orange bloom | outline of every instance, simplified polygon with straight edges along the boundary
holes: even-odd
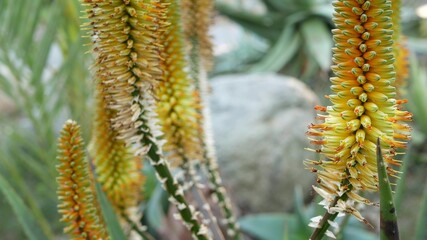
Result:
[[[67,223],[67,227],[64,228],[64,232],[70,234],[74,240],[103,239],[109,239],[98,204],[95,193],[93,179],[90,173],[89,165],[84,153],[84,144],[80,134],[80,128],[75,121],[68,120],[64,125],[58,144],[58,161],[57,170],[59,174],[57,178],[58,188],[57,192],[59,201],[58,210],[62,216],[61,221]]]
[[[328,97],[332,105],[325,107],[316,107],[325,114],[319,115],[322,123],[310,125],[307,133],[312,144],[319,146],[314,151],[323,155],[325,159],[320,162],[312,161],[307,161],[308,168],[317,173],[319,183],[322,193],[337,196],[347,195],[350,199],[367,204],[372,204],[367,200],[354,193],[358,190],[378,191],[378,177],[376,165],[376,144],[377,137],[381,139],[384,158],[387,163],[394,164],[399,163],[394,158],[397,149],[406,147],[405,141],[409,139],[408,127],[399,122],[411,120],[411,113],[399,110],[398,105],[404,102],[395,100],[396,92],[394,85],[396,74],[394,66],[392,19],[391,2],[386,0],[349,0],[347,1],[334,1],[333,5],[335,10],[333,20],[337,28],[333,30],[333,36],[335,43],[333,50],[333,64],[332,69],[335,75],[330,79],[332,84],[331,89],[333,93]]]

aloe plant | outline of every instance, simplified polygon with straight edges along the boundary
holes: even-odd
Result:
[[[302,197],[297,198],[294,214],[258,214],[237,219],[222,181],[210,131],[207,73],[212,66],[212,45],[207,34],[213,11],[213,1],[182,0],[179,6],[176,1],[84,1],[90,19],[79,20],[81,7],[78,2],[6,0],[0,2],[0,88],[14,103],[15,109],[8,113],[0,112],[0,196],[7,201],[0,208],[3,218],[1,233],[5,238],[54,239],[62,236],[64,227],[71,238],[99,236],[103,239],[127,239],[138,235],[143,239],[158,239],[162,218],[167,217],[170,206],[176,206],[177,212],[174,216],[197,239],[239,239],[243,233],[261,239],[307,239],[310,234],[308,227],[310,217],[322,213],[313,203],[304,207]],[[334,63],[333,70],[337,76],[332,81],[331,107],[318,106],[320,122],[310,126],[309,135],[325,159],[307,162],[310,170],[319,174],[320,184],[315,189],[329,200],[332,171],[340,167],[346,168],[338,176],[344,194],[333,198],[328,208],[352,213],[366,223],[355,206],[347,205],[347,198],[370,204],[370,200],[359,195],[363,187],[377,190],[375,184],[384,175],[366,174],[367,171],[383,173],[384,169],[376,170],[373,151],[382,149],[383,155],[376,156],[375,160],[383,156],[387,165],[401,163],[391,155],[408,140],[410,127],[399,122],[410,120],[410,114],[396,107],[407,100],[396,100],[396,105],[390,106],[395,90],[387,84],[393,79],[390,64],[396,70],[398,61],[391,63],[390,52],[396,52],[397,44],[390,45],[387,21],[381,22],[382,29],[371,30],[369,37],[381,39],[379,46],[361,36],[367,47],[371,47],[376,55],[353,56],[355,39],[346,35],[355,33],[340,27],[344,24],[353,23],[351,18],[335,16],[334,21],[342,32],[333,31],[336,48],[330,51],[331,40],[328,31],[331,27],[327,12],[313,1],[296,1],[263,0],[268,11],[275,14],[262,16],[238,12],[222,4],[217,5],[222,12],[274,44],[265,59],[251,67],[251,71],[281,70],[297,66],[294,74],[306,77],[327,69],[332,58]],[[411,64],[417,74],[412,83],[410,105],[418,122],[423,122],[424,100],[423,66],[418,69]],[[353,218],[336,219],[342,228],[336,236],[345,239],[376,239]],[[414,237],[423,240],[427,194],[424,193]],[[85,40],[80,38],[80,21],[94,23],[87,26],[95,54],[86,54]],[[76,118],[81,125],[81,131],[75,122],[67,122],[60,138],[59,164],[54,161],[56,153],[55,143],[60,123],[69,117]],[[374,3],[385,3],[381,19],[386,20],[391,16],[388,1],[370,1],[372,5],[359,7],[375,15],[380,12]],[[404,181],[411,174],[402,174],[394,195],[397,210],[405,193]],[[327,213],[315,238],[324,236],[338,212]],[[194,184],[179,182],[174,171],[178,166],[188,170]],[[215,199],[222,213],[217,220],[204,203]],[[381,204],[385,220],[393,207],[387,207],[391,197],[389,191]],[[202,191],[185,191],[187,186],[204,187],[202,183],[207,185],[212,197],[203,195]],[[401,172],[420,162],[412,161],[413,154],[406,154]],[[392,124],[380,122],[381,112],[388,114]],[[312,34],[316,34],[323,47],[315,49]],[[383,144],[375,147],[374,138],[379,135]],[[325,125],[334,121],[335,134]],[[387,170],[390,175],[398,175],[389,165]],[[83,145],[81,138],[91,140],[88,146]],[[358,77],[349,75],[347,71],[361,73]],[[174,167],[171,159],[181,158]],[[338,150],[337,157],[327,150]],[[91,64],[94,76],[88,73]],[[54,194],[58,187],[59,201]],[[140,209],[149,214],[142,217]],[[362,29],[354,24],[353,31]],[[424,126],[414,125],[423,132]],[[357,153],[364,153],[366,165],[363,158]],[[387,97],[385,102],[379,90]],[[156,180],[159,187],[153,191]],[[380,185],[380,191],[389,189]],[[9,217],[12,211],[17,219]],[[357,7],[351,12],[358,15]],[[185,166],[180,160],[191,163]],[[60,214],[55,209],[58,202]],[[60,174],[55,171],[57,163]],[[416,154],[416,145],[411,151]],[[58,177],[59,186],[54,180]]]

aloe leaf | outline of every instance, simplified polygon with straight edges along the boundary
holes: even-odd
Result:
[[[427,238],[427,228],[426,230],[427,222],[427,183],[425,186],[423,200],[422,198],[421,208],[419,212],[419,216],[417,221],[416,223],[416,227],[414,240],[422,240]]]
[[[163,189],[159,183],[151,195],[150,199],[147,204],[146,214],[147,216],[147,220],[150,226],[154,228],[158,232],[162,226],[165,216],[165,212],[163,206],[165,198],[167,202],[167,194]]]
[[[41,228],[38,223],[34,216],[24,203],[24,202],[11,186],[5,178],[0,174],[0,190],[6,198],[16,215],[26,235],[30,240],[51,239],[42,233]]]
[[[383,160],[380,143],[380,139],[378,137],[377,144],[377,163],[379,184],[380,200],[380,240],[399,240],[399,234],[397,222],[396,208],[395,207],[393,201],[391,186],[386,172],[386,167]]]
[[[309,53],[324,71],[328,70],[331,64],[332,55],[331,51],[333,43],[331,34],[329,29],[323,21],[321,21],[317,18],[311,18],[311,19],[304,21],[301,26],[301,31]]]
[[[277,72],[287,64],[292,58],[295,54],[300,44],[300,34],[296,33],[293,25],[287,25],[283,30],[278,40],[274,45],[263,58],[260,62],[253,66],[250,70],[252,72]]]
[[[112,240],[120,240],[127,239],[117,219],[117,217],[112,207],[103,191],[102,191],[100,186],[97,182],[96,187],[96,192],[101,207],[102,213],[108,229],[109,234]]]
[[[267,38],[271,41],[275,41],[279,37],[280,31],[277,27],[281,26],[283,21],[281,16],[273,13],[266,15],[258,15],[250,12],[239,10],[226,4],[217,3],[216,7],[219,12],[237,23],[244,28],[263,38]]]
[[[301,187],[299,186],[294,189],[294,205],[295,213],[298,224],[298,229],[300,233],[300,235],[307,235],[306,238],[308,238],[311,230],[308,224],[310,220],[305,213],[303,207],[304,201]]]
[[[294,236],[292,231],[290,232],[289,226],[289,222],[292,221],[292,224],[295,225],[295,221],[292,217],[281,214],[258,214],[256,215],[250,215],[239,219],[239,225],[242,231],[261,240],[283,240],[284,232],[288,232],[289,236]]]

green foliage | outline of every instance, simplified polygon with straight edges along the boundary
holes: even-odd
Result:
[[[305,240],[310,237],[311,229],[307,229],[310,217],[313,216],[314,206],[310,206],[310,207],[298,210],[293,214],[286,214],[272,213],[249,215],[241,218],[239,221],[242,231],[258,240]],[[338,239],[349,240],[373,240],[377,239],[376,235],[366,230],[364,226],[359,222],[351,219],[346,227],[342,226],[342,234],[337,235]],[[299,216],[303,216],[303,221]]]
[[[247,69],[254,72],[281,72],[304,79],[310,79],[320,72],[328,72],[331,61],[331,55],[332,39],[330,31],[332,27],[330,21],[332,14],[329,1],[310,0],[300,1],[280,1],[264,0],[263,2],[267,9],[267,12],[261,15],[252,13],[244,10],[240,10],[223,3],[218,3],[217,5],[219,12],[237,23],[245,29],[267,40],[271,45],[269,50],[258,61],[253,64],[247,62]]]
[[[427,230],[425,226],[427,226],[427,183],[424,188],[424,194],[422,200],[418,218],[416,222],[416,226],[415,231],[414,240],[419,240],[426,239],[427,235]]]
[[[106,223],[111,240],[119,240],[126,239],[126,237],[119,223],[115,212],[105,194],[102,190],[100,184],[96,184],[96,192],[101,208],[102,212],[104,216],[104,220]]]
[[[89,56],[84,54],[85,50],[79,36],[79,23],[77,14],[72,20],[68,13],[73,9],[78,12],[72,0],[66,5],[61,1],[36,0],[32,1],[20,0],[5,0],[0,3],[0,70],[0,94],[5,95],[13,101],[12,112],[0,112],[0,175],[9,180],[11,187],[16,191],[17,197],[22,199],[23,208],[28,210],[29,219],[33,218],[40,224],[42,232],[48,237],[37,239],[53,239],[53,232],[60,231],[56,210],[55,181],[51,181],[56,175],[53,162],[56,156],[56,137],[61,122],[66,118],[72,115],[77,117],[86,127],[89,123],[91,110],[87,103],[89,96],[88,71],[85,65]],[[0,234],[4,236],[5,230],[12,239],[22,239],[23,228],[14,229],[0,228]],[[13,219],[4,209],[8,205],[1,205],[2,221],[9,220],[5,224],[13,224]]]
[[[0,174],[0,189],[13,209],[27,237],[31,240],[45,239],[48,237],[41,232],[41,227],[34,216],[30,211],[25,205],[23,201],[4,177]],[[52,236],[49,237],[52,238]]]

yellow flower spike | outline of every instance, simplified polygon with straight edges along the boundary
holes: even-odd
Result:
[[[394,68],[393,33],[390,22],[393,15],[391,10],[391,0],[338,0],[333,2],[334,9],[333,20],[337,28],[332,31],[335,44],[333,51],[333,61],[335,65],[331,67],[336,77],[331,78],[331,89],[333,93],[327,97],[331,101],[332,106],[314,108],[327,113],[318,118],[324,122],[310,125],[307,134],[312,144],[320,146],[315,150],[326,158],[319,164],[310,161],[306,163],[309,169],[317,174],[319,185],[333,198],[341,198],[345,196],[355,201],[369,203],[353,191],[357,190],[376,191],[378,187],[376,173],[376,139],[381,137],[382,147],[387,155],[386,162],[390,164],[399,164],[394,158],[396,148],[405,148],[405,141],[409,139],[409,127],[399,122],[411,120],[411,114],[405,111],[398,110],[398,106],[407,101],[395,100],[396,90],[394,86],[396,75]],[[389,173],[394,176],[398,174],[390,167]],[[360,219],[359,212],[348,211]],[[328,206],[338,210],[338,206]]]
[[[200,114],[197,110],[197,100],[194,94],[194,82],[186,71],[187,64],[187,60],[185,56],[183,36],[181,25],[179,7],[177,1],[173,1],[169,7],[167,17],[171,23],[169,27],[161,36],[161,44],[165,47],[161,53],[162,60],[160,65],[164,73],[157,89],[157,98],[159,99],[157,112],[160,120],[160,124],[165,135],[166,142],[164,146],[164,150],[170,153],[169,158],[174,165],[180,165],[189,160],[200,159],[201,151],[201,144],[199,140],[199,136],[202,130],[197,120],[201,118]]]
[[[61,220],[67,224],[63,231],[73,236],[71,238],[77,240],[90,239],[109,239],[95,194],[94,184],[92,176],[90,172],[89,165],[84,153],[84,144],[80,134],[80,128],[75,121],[69,120],[64,124],[58,144],[58,159],[57,170],[59,174],[57,178],[58,186],[57,192],[59,201],[58,210],[62,216]]]
[[[393,20],[393,27],[394,33],[393,37],[394,45],[395,65],[394,63],[396,74],[396,81],[395,86],[399,88],[407,86],[405,81],[409,76],[409,51],[406,45],[406,39],[401,33],[401,15],[400,17],[401,11],[401,0],[392,0]]]
[[[208,0],[201,1],[197,0],[181,0],[181,7],[183,27],[183,31],[186,39],[190,47],[190,58],[193,69],[197,69],[200,67],[194,65],[199,65],[198,61],[200,60],[205,70],[207,71],[211,70],[212,66],[213,52],[211,39],[209,35],[209,26],[211,25],[214,9],[214,0]],[[196,74],[198,74],[199,70],[196,70]]]
[[[115,117],[115,111],[106,108],[104,98],[101,91],[97,91],[97,104],[96,117],[94,123],[94,130],[89,150],[97,175],[97,179],[115,209],[121,214],[125,214],[128,209],[136,206],[141,197],[141,187],[144,181],[144,177],[142,174],[142,161],[139,157],[135,157],[126,145],[124,140],[117,139],[117,132],[111,128],[110,121]]]

